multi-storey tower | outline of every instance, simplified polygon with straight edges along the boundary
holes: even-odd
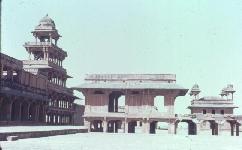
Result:
[[[47,90],[48,92],[49,106],[47,110],[46,122],[52,124],[68,124],[72,123],[73,110],[72,107],[73,101],[77,97],[73,96],[73,90],[66,87],[66,80],[70,77],[62,65],[63,60],[67,57],[67,53],[59,47],[57,45],[57,40],[61,37],[56,29],[54,21],[47,15],[40,20],[39,25],[37,25],[32,33],[35,38],[35,42],[25,42],[24,46],[29,54],[29,60],[23,61],[24,69],[35,74],[41,74],[45,75],[48,79],[48,83]]]

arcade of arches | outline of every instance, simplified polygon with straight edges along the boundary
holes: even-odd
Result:
[[[6,125],[7,124],[18,124],[33,123],[45,123],[45,115],[46,103],[42,102],[34,102],[29,99],[25,99],[22,97],[11,96],[1,95],[0,102],[0,124]]]
[[[148,133],[153,134],[157,133],[158,126],[157,125],[159,121],[152,120],[148,121],[145,119],[146,120],[129,119],[125,120],[119,119],[106,119],[98,118],[100,119],[89,120],[90,122],[89,126],[90,132],[98,132],[119,133],[139,133],[137,132],[144,133]],[[220,125],[221,127],[221,124],[212,120],[205,120],[200,122],[196,122],[196,123],[191,120],[178,120],[174,121],[174,120],[170,122],[162,122],[167,124],[168,128],[162,130],[168,130],[168,133],[173,134],[179,134],[181,133],[177,132],[179,124],[183,122],[187,124],[187,134],[190,135],[196,135],[202,133],[203,131],[200,127],[201,122],[205,122],[209,123],[209,130],[211,135],[219,135],[223,134],[224,130],[221,130]],[[231,136],[235,136],[233,135],[239,136],[239,129],[240,123],[231,121],[228,121],[231,126]]]

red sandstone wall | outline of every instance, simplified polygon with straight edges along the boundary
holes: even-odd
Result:
[[[47,87],[47,80],[42,77],[35,75],[25,71],[22,71],[20,79],[20,83],[24,85],[36,88],[42,89],[46,89]]]

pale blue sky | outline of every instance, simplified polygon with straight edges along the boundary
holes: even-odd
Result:
[[[62,36],[58,44],[68,53],[68,57],[64,62],[64,66],[67,68],[68,74],[74,77],[68,81],[68,87],[75,86],[83,82],[83,78],[86,73],[173,73],[177,75],[177,83],[187,88],[191,88],[194,83],[198,83],[202,91],[201,96],[207,96],[218,95],[221,89],[229,83],[233,84],[237,91],[234,96],[236,104],[241,107],[235,112],[242,114],[242,65],[241,59],[242,53],[242,0],[199,0],[131,0],[121,0],[117,1],[111,0],[14,0],[3,0],[2,7],[2,52],[18,59],[27,59],[28,55],[22,45],[27,41],[33,41],[34,39],[30,33],[38,23],[40,19],[48,13],[50,17],[54,20],[57,28]],[[188,96],[177,98],[175,109],[176,113],[186,113],[190,112],[186,108],[190,103],[190,97]]]

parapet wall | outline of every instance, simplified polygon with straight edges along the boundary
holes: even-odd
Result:
[[[175,82],[176,80],[176,75],[174,74],[87,74],[85,80],[88,81],[92,81],[96,82],[99,81],[122,81],[120,82],[127,81],[166,81]]]

